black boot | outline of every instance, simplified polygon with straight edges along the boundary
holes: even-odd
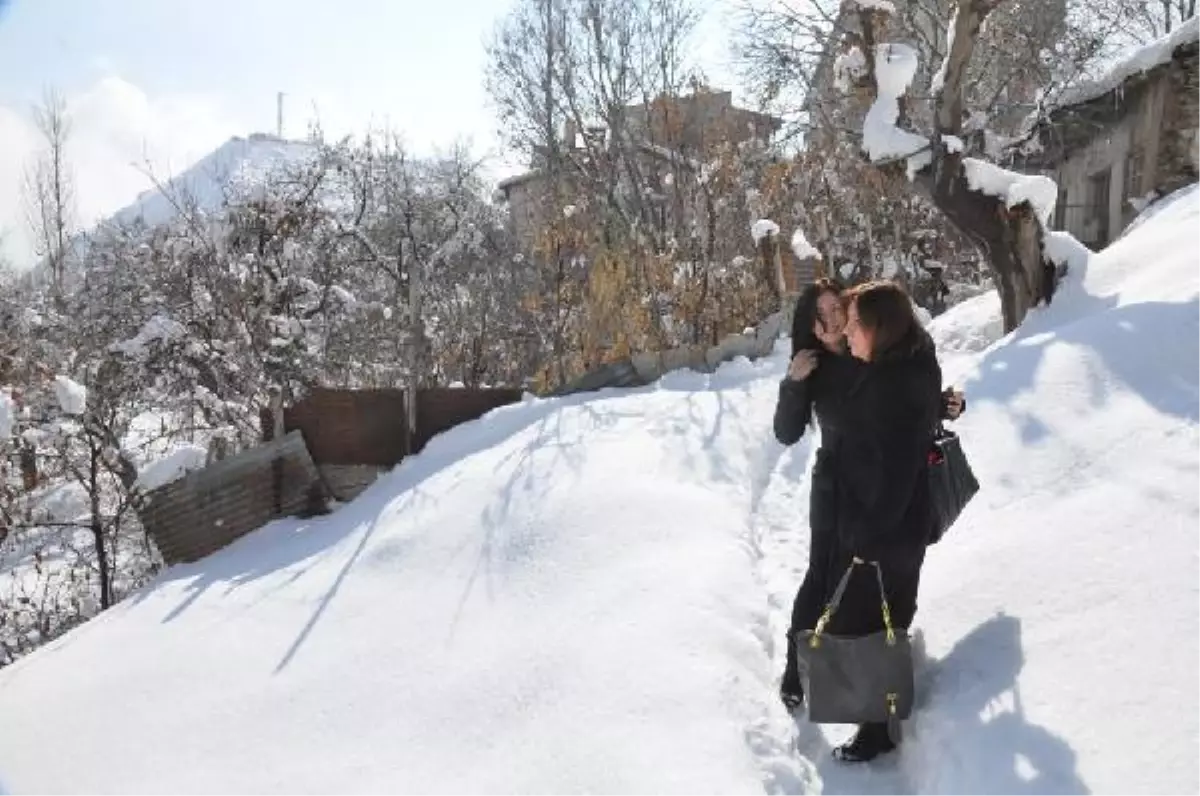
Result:
[[[793,713],[803,706],[805,695],[802,687],[798,682],[789,684],[786,675],[780,686],[780,698],[789,713]]]
[[[870,761],[897,748],[897,745],[890,736],[886,723],[868,723],[860,725],[853,739],[833,750],[834,759],[847,763],[858,763]]]
[[[780,686],[780,698],[786,708],[790,713],[796,711],[804,704],[805,695],[799,677],[794,643],[789,632],[787,656],[787,662]]]

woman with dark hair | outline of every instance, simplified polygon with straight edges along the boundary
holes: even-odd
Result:
[[[824,280],[810,285],[800,296],[794,313],[792,335],[792,361],[780,387],[774,419],[774,433],[779,442],[788,446],[798,441],[815,418],[820,428],[821,441],[810,480],[810,530],[809,567],[794,599],[785,670],[780,685],[780,697],[790,711],[803,704],[804,694],[797,666],[795,639],[797,631],[813,629],[845,568],[841,534],[861,516],[860,507],[846,504],[860,494],[852,480],[861,480],[858,468],[866,466],[873,455],[858,441],[863,425],[864,404],[850,399],[868,378],[868,364],[848,353],[844,336],[847,317],[844,299],[837,284]],[[966,409],[962,394],[951,389],[940,395],[941,417],[954,420]],[[870,729],[856,748],[853,742],[837,754],[844,759],[869,759],[861,745],[872,738]],[[851,620],[857,611],[853,601],[837,613],[841,624]],[[879,620],[878,593],[870,603]],[[915,334],[927,336],[917,324]],[[867,458],[862,462],[854,462],[859,455]],[[868,315],[873,300],[868,298]],[[915,612],[915,580],[913,606]]]
[[[794,601],[785,670],[780,685],[780,698],[790,711],[803,704],[804,695],[798,672],[794,641],[795,632],[814,627],[834,584],[829,581],[831,556],[836,535],[836,474],[832,466],[846,420],[843,410],[843,401],[862,367],[845,351],[844,328],[846,316],[839,286],[830,280],[822,280],[808,286],[798,299],[793,319],[792,338],[792,358],[787,375],[781,383],[774,419],[774,433],[780,443],[791,446],[800,439],[815,417],[820,427],[821,441],[810,481],[809,523],[810,527],[809,566]]]
[[[911,300],[901,287],[889,282],[875,282],[848,291],[845,332],[850,353],[861,364],[856,381],[844,396],[841,409],[845,424],[837,464],[837,521],[827,578],[839,577],[856,561],[878,563],[894,628],[908,630],[915,615],[920,574],[934,520],[927,478],[928,456],[942,408],[941,373],[932,339],[916,319]],[[842,637],[859,637],[882,631],[885,627],[875,567],[854,567],[840,607],[832,617],[826,632]],[[850,741],[835,750],[835,756],[846,762],[868,761],[897,747],[885,723],[863,723]]]

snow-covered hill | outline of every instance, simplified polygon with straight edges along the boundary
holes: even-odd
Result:
[[[211,213],[222,208],[228,190],[251,189],[262,185],[286,168],[302,163],[316,156],[318,147],[307,142],[285,140],[267,134],[255,133],[246,138],[234,137],[179,174],[163,180],[161,187],[152,187],[142,193],[133,203],[117,212],[104,222],[127,223],[140,219],[149,227],[171,220],[179,213],[175,203],[192,203],[197,208]]]
[[[918,616],[929,658],[922,666],[923,702],[901,753],[862,769],[839,768],[827,752],[850,728],[796,726],[774,699],[788,609],[805,564],[807,473],[814,441],[784,450],[771,439],[770,419],[788,345],[761,363],[733,362],[714,375],[674,374],[653,387],[513,405],[446,434],[330,518],[276,523],[205,561],[166,572],[154,586],[0,673],[0,787],[20,791],[159,792],[471,791],[476,792],[1188,792],[1197,785],[1197,519],[1200,292],[1197,249],[1200,195],[1194,187],[1176,196],[1104,253],[1074,265],[1052,308],[1037,311],[1015,335],[996,342],[998,305],[989,295],[967,302],[934,322],[949,379],[966,388],[971,410],[959,428],[984,488],[960,523],[929,555]]]

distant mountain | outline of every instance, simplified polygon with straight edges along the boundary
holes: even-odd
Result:
[[[134,202],[101,222],[101,226],[107,223],[126,224],[140,219],[150,227],[171,220],[178,212],[171,198],[191,198],[200,210],[215,211],[222,207],[227,187],[243,188],[262,184],[285,167],[303,162],[316,156],[318,146],[308,141],[290,141],[266,134],[256,133],[246,138],[235,136],[178,175],[165,181],[162,190],[156,187],[143,192]]]

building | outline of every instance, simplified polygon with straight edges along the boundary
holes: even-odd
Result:
[[[1011,164],[1018,169],[1050,175],[1060,186],[1053,227],[1067,231],[1095,250],[1115,240],[1149,201],[1197,180],[1200,169],[1200,150],[1198,146],[1198,20],[1194,16],[1174,32],[1129,56],[1101,79],[1073,90],[1037,123]]]
[[[726,144],[736,145],[752,139],[767,141],[783,126],[781,119],[733,105],[732,92],[701,90],[685,96],[661,96],[649,103],[625,107],[625,127],[637,148],[637,163],[660,208],[661,223],[687,216],[689,209],[678,205],[677,191],[668,190],[675,171],[698,172],[706,158],[716,147]],[[561,169],[548,167],[548,154],[543,150],[535,151],[527,171],[498,183],[498,194],[509,207],[511,223],[518,238],[528,246],[545,223],[547,212],[571,213],[571,197],[581,194],[577,164],[584,162],[590,153],[604,148],[610,140],[608,129],[597,126],[581,130],[571,119],[564,126],[560,147]],[[553,193],[549,181],[551,173],[555,174],[557,194],[562,198],[563,208],[548,208],[545,201]]]

